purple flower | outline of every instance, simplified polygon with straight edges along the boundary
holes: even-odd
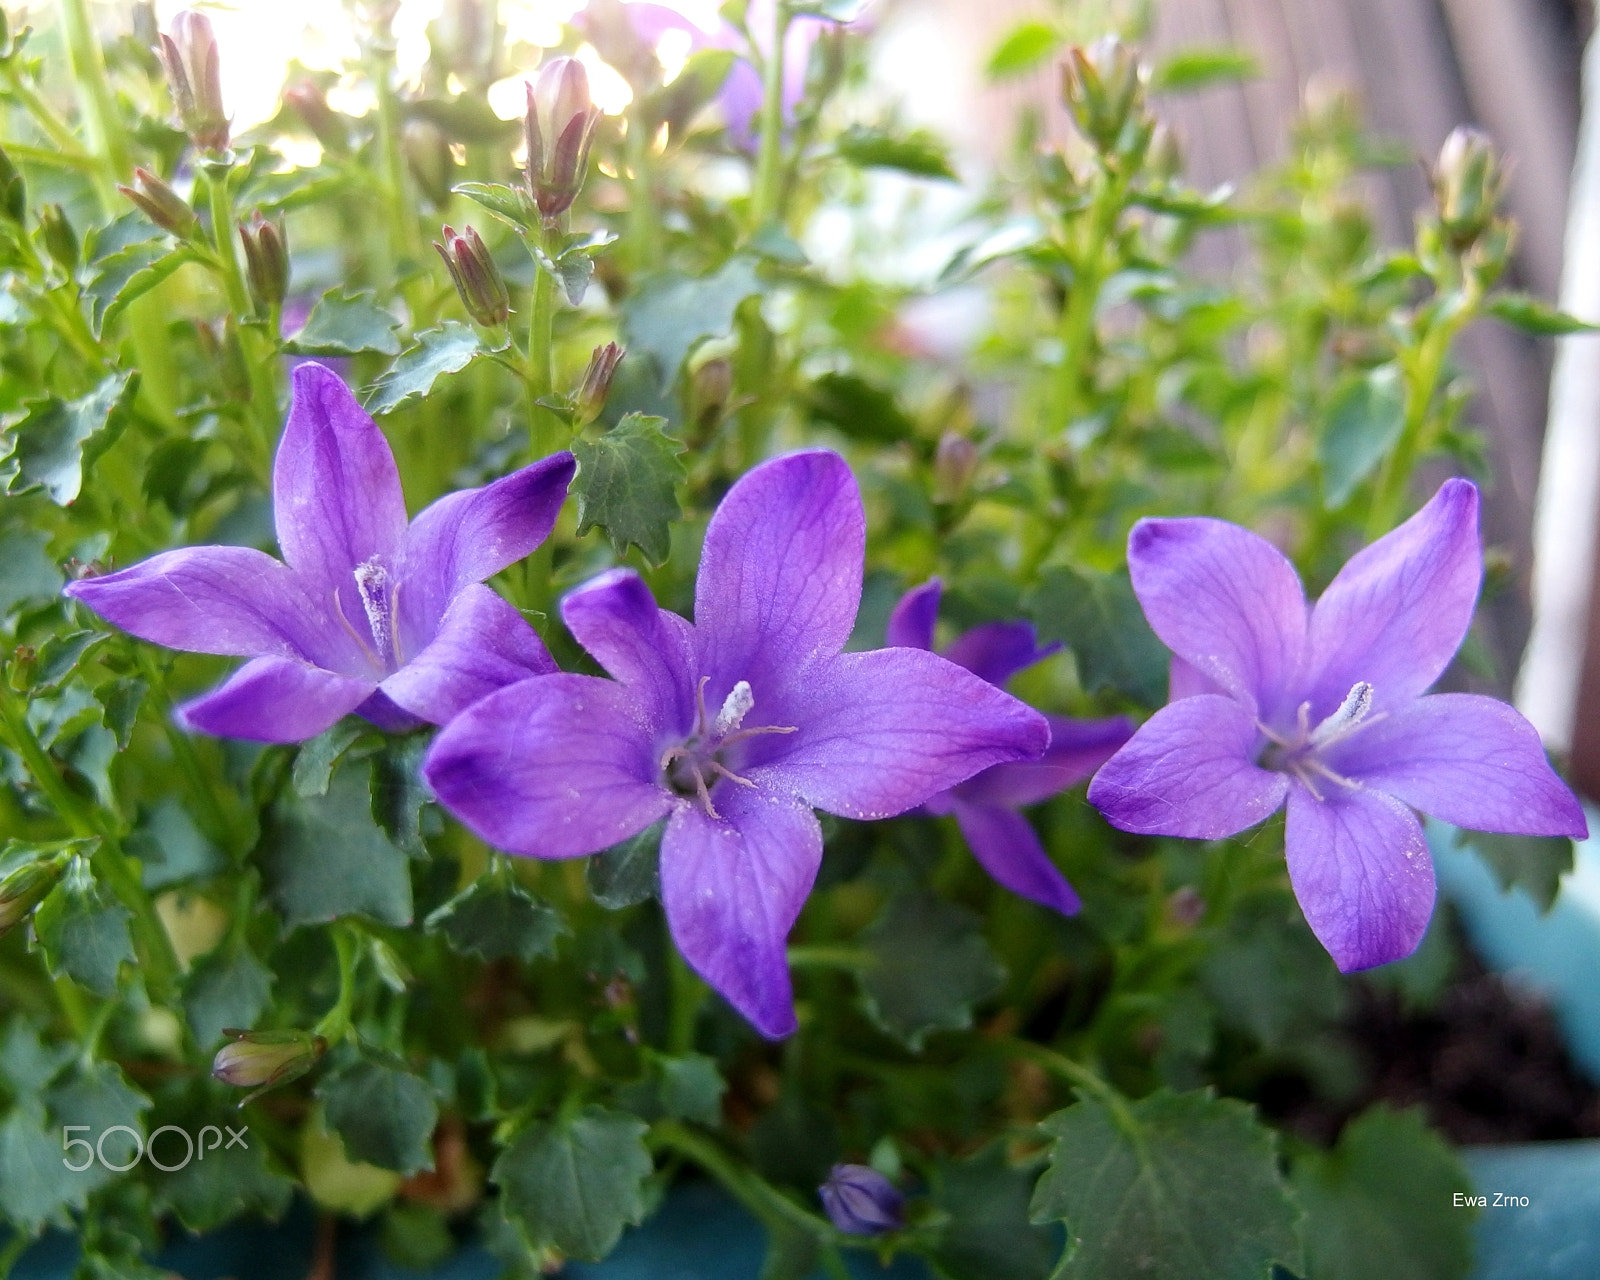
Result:
[[[853,1164],[835,1164],[831,1170],[828,1179],[819,1189],[819,1195],[828,1218],[837,1229],[847,1234],[871,1236],[898,1229],[903,1223],[904,1197],[885,1176],[868,1166]]]
[[[1071,916],[1082,903],[1047,855],[1031,825],[1016,811],[1062,792],[1093,774],[1134,732],[1126,716],[1089,721],[1049,716],[1052,744],[1037,761],[998,764],[929,799],[923,806],[929,813],[954,815],[971,851],[988,873],[1011,891]],[[1015,674],[1059,650],[1060,644],[1038,648],[1033,627],[1025,622],[996,622],[968,630],[942,652],[946,658],[999,688]],[[889,645],[931,650],[943,586],[936,578],[904,595],[890,617],[887,638]]]
[[[1312,609],[1290,562],[1265,540],[1231,523],[1199,518],[1140,520],[1129,536],[1129,562],[1134,587],[1155,632],[1174,653],[1170,699],[1095,776],[1088,797],[1116,827],[1138,832],[1214,840],[1236,834],[1287,804],[1286,851],[1291,884],[1314,932],[1344,972],[1401,959],[1415,949],[1427,926],[1435,896],[1434,871],[1415,808],[1461,827],[1500,832],[1582,837],[1587,827],[1577,801],[1549,767],[1535,730],[1513,709],[1490,698],[1454,693],[1422,696],[1447,667],[1470,625],[1482,572],[1475,486],[1451,479],[1415,517],[1350,559]]]
[[[491,695],[449,724],[434,742],[423,771],[441,802],[488,842],[513,852],[555,859],[605,850],[666,817],[660,863],[662,899],[671,931],[687,961],[766,1037],[779,1038],[796,1028],[784,943],[816,876],[823,845],[813,807],[858,820],[897,815],[993,764],[1037,757],[1049,741],[1043,716],[939,656],[906,648],[844,654],[860,601],[866,526],[859,490],[842,457],[808,450],[751,470],[728,492],[706,531],[696,590],[694,624],[658,607],[644,583],[628,569],[604,573],[563,600],[565,625],[615,679],[559,674],[521,683]]]
[[[538,636],[520,614],[482,581],[537,548],[553,525],[575,467],[571,453],[556,454],[479,489],[448,494],[408,523],[394,458],[381,431],[334,373],[315,363],[294,370],[292,409],[278,449],[273,478],[276,528],[285,563],[250,547],[200,546],[165,552],[120,572],[71,583],[65,591],[114,624],[146,640],[177,649],[251,659],[218,688],[179,709],[180,721],[205,733],[271,742],[295,742],[317,735],[351,711],[393,731],[444,721],[495,688],[555,669]]]

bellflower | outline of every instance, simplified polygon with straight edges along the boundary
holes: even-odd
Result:
[[[501,689],[467,710],[439,733],[423,769],[439,800],[487,842],[516,853],[557,859],[601,851],[666,818],[660,857],[661,896],[669,926],[686,960],[765,1036],[778,1039],[796,1028],[784,943],[819,870],[823,839],[813,808],[860,820],[898,815],[993,764],[1037,757],[1049,741],[1045,718],[988,683],[934,654],[904,648],[844,654],[861,598],[866,525],[859,490],[842,457],[809,450],[752,469],[728,492],[707,528],[697,580],[694,623],[658,607],[644,582],[628,569],[607,572],[566,597],[561,608],[568,630],[614,679],[557,673]]]
[[[1081,907],[1078,896],[1048,856],[1033,829],[1017,809],[1046,800],[1088,778],[1131,736],[1134,727],[1125,716],[1088,721],[1050,715],[1051,745],[1037,761],[998,764],[927,800],[922,808],[935,815],[953,814],[972,853],[993,878],[1015,893],[1071,916]],[[1032,624],[1019,621],[990,623],[968,630],[943,651],[943,656],[996,687],[1003,687],[1013,675],[1059,650],[1060,644],[1039,648]],[[888,644],[931,651],[943,584],[936,578],[904,595],[888,621]]]
[[[1450,663],[1471,622],[1482,573],[1476,487],[1456,478],[1406,523],[1351,558],[1312,608],[1289,561],[1265,540],[1230,523],[1200,518],[1142,520],[1129,535],[1129,563],[1134,586],[1152,628],[1174,654],[1170,699],[1098,773],[1087,793],[1114,826],[1137,832],[1209,839],[1231,836],[1287,805],[1286,850],[1290,881],[1314,933],[1345,972],[1401,959],[1418,945],[1432,913],[1436,880],[1416,809],[1461,827],[1497,832],[1582,837],[1587,827],[1578,802],[1550,768],[1535,729],[1513,709],[1491,698],[1453,693],[1423,696]]]
[[[175,649],[251,659],[218,688],[180,708],[179,717],[189,727],[217,735],[284,743],[314,737],[351,711],[393,731],[444,721],[494,688],[555,669],[538,636],[520,614],[482,581],[537,548],[552,528],[575,468],[571,453],[556,454],[481,488],[448,494],[408,523],[397,469],[386,439],[338,377],[318,364],[303,364],[293,372],[293,403],[277,453],[273,478],[276,530],[284,562],[247,546],[199,546],[165,552],[122,571],[71,583],[65,591],[114,624],[143,639]]]

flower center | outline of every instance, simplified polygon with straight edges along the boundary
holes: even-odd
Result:
[[[708,715],[705,699],[705,689],[711,677],[701,677],[696,690],[697,711],[695,727],[687,739],[663,752],[660,761],[663,785],[682,798],[697,798],[708,817],[720,818],[711,800],[710,789],[720,777],[740,786],[753,787],[755,783],[733,771],[721,754],[728,749],[753,737],[796,732],[795,726],[765,726],[743,727],[743,722],[756,703],[749,682],[741,680],[734,685],[714,718]]]
[[[403,663],[394,624],[400,584],[392,579],[380,556],[375,554],[354,569],[352,574],[357,594],[367,625],[368,636],[364,639],[345,613],[336,595],[335,609],[346,630],[374,667],[385,672],[393,672]]]
[[[1330,784],[1358,791],[1363,784],[1336,772],[1325,763],[1319,753],[1386,717],[1386,712],[1372,713],[1374,690],[1369,682],[1357,681],[1337,709],[1314,727],[1309,724],[1310,702],[1299,705],[1294,732],[1287,734],[1279,733],[1258,719],[1257,728],[1270,740],[1260,762],[1264,767],[1293,774],[1318,801],[1325,799],[1318,784]]]

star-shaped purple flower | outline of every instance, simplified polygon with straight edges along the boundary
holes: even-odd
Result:
[[[818,872],[823,840],[813,808],[860,820],[897,815],[993,764],[1038,757],[1048,743],[1048,727],[1041,714],[938,655],[907,648],[845,654],[861,596],[866,524],[859,489],[842,457],[809,450],[759,465],[731,488],[707,528],[697,580],[694,624],[657,606],[647,586],[629,570],[609,571],[569,595],[561,605],[566,626],[614,679],[558,673],[503,689],[472,707],[439,733],[423,769],[441,802],[488,842],[516,853],[559,859],[602,851],[666,817],[660,860],[661,897],[672,933],[687,961],[765,1036],[778,1039],[796,1028],[784,943]]]
[[[1434,904],[1436,880],[1416,809],[1461,827],[1498,832],[1583,837],[1587,825],[1576,799],[1550,768],[1536,732],[1515,710],[1491,698],[1451,693],[1423,696],[1452,660],[1472,619],[1482,573],[1476,487],[1460,479],[1448,481],[1415,517],[1350,559],[1312,609],[1290,562],[1264,539],[1228,522],[1200,518],[1140,520],[1129,536],[1129,563],[1134,586],[1152,628],[1174,654],[1170,699],[1096,775],[1087,794],[1113,824],[1129,831],[1207,839],[1230,837],[1287,804],[1286,851],[1290,880],[1312,930],[1345,972],[1406,957],[1422,939]]]
[[[1013,892],[1070,916],[1082,903],[1051,860],[1019,808],[1042,802],[1088,778],[1131,736],[1135,728],[1125,716],[1090,721],[1048,715],[1052,743],[1037,761],[998,764],[926,801],[922,808],[935,815],[953,814],[972,853],[991,876]],[[995,686],[1004,687],[1014,674],[1060,650],[1060,644],[1039,648],[1032,624],[1016,621],[985,624],[965,632],[942,651],[943,656]],[[941,581],[934,579],[904,595],[890,617],[886,639],[891,646],[932,650],[942,590]]]
[[[305,364],[293,372],[293,403],[275,460],[273,481],[276,528],[284,563],[252,547],[200,546],[166,552],[121,571],[68,584],[66,592],[110,622],[147,641],[182,650],[251,659],[216,689],[179,709],[181,722],[205,733],[270,742],[296,742],[317,735],[351,711],[393,731],[446,720],[495,688],[556,669],[534,629],[482,580],[529,554],[550,532],[576,467],[571,453],[558,453],[479,489],[448,494],[408,523],[397,468],[384,435],[337,377],[321,365]]]

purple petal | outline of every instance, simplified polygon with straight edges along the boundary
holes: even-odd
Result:
[[[319,610],[332,607],[341,590],[355,619],[361,616],[352,576],[354,569],[376,556],[392,563],[406,530],[406,512],[397,469],[387,439],[340,379],[320,364],[306,363],[294,370],[291,408],[276,457],[273,479],[275,517],[279,546],[289,566],[301,575]]]
[[[904,594],[892,612],[887,625],[886,646],[932,650],[942,594],[942,581],[934,578]]]
[[[354,714],[366,719],[384,731],[397,734],[409,733],[430,722],[404,709],[388,696],[381,684],[368,698],[355,708]]]
[[[1174,655],[1169,666],[1169,702],[1202,693],[1226,694],[1227,690],[1203,674],[1181,658]]]
[[[660,867],[662,901],[675,944],[692,967],[766,1038],[778,1040],[796,1029],[785,949],[787,936],[815,880],[822,853],[821,829],[810,809],[790,798],[738,787],[722,787],[717,800],[721,817],[713,820],[694,804],[681,805],[672,817],[663,839]]]
[[[375,689],[375,682],[336,674],[294,659],[266,655],[249,661],[212,692],[186,703],[177,709],[177,719],[185,727],[212,735],[272,743],[296,743],[317,736],[362,704]]]
[[[726,494],[707,528],[696,585],[695,623],[706,674],[718,685],[744,679],[758,688],[813,656],[837,655],[850,635],[860,602],[865,544],[865,520],[859,488],[845,461],[833,452],[812,449],[761,464],[742,477]]]
[[[575,469],[574,456],[563,451],[480,488],[449,494],[421,512],[406,533],[399,566],[401,639],[409,651],[416,651],[429,641],[454,596],[470,584],[480,583],[528,555],[546,539],[556,520]]]
[[[443,725],[475,702],[501,688],[529,678],[554,672],[556,667],[534,629],[516,609],[486,585],[471,584],[458,594],[446,612],[431,643],[381,684],[381,691],[394,703],[422,721]]]
[[[646,43],[655,46],[668,31],[681,31],[691,35],[691,50],[702,48],[710,42],[707,34],[697,25],[676,11],[665,6],[632,0],[624,6],[623,12],[636,35]]]
[[[1414,699],[1325,753],[1330,768],[1454,825],[1482,831],[1584,838],[1588,831],[1580,804],[1550,766],[1536,729],[1513,708],[1494,699],[1466,694],[1441,694]]]
[[[572,635],[611,675],[624,684],[642,703],[652,724],[666,731],[687,734],[694,725],[696,673],[690,628],[679,616],[659,609],[647,585],[630,569],[616,569],[603,574],[566,596],[561,605],[563,619]]]
[[[1019,621],[986,623],[966,632],[942,652],[946,658],[992,684],[1002,687],[1018,672],[1061,650],[1062,645],[1058,643],[1039,648],[1033,624]]]
[[[1464,638],[1471,621],[1482,575],[1482,559],[1477,528],[1479,495],[1468,480],[1447,480],[1433,499],[1411,519],[1350,559],[1317,603],[1311,617],[1312,722],[1332,712],[1359,680],[1373,684],[1378,708],[1394,707],[1425,692],[1444,671]]]
[[[1259,732],[1249,709],[1234,699],[1217,695],[1199,695],[1166,705],[1141,727],[1127,744],[1102,767],[1089,785],[1088,798],[1114,827],[1133,832],[1210,839],[1228,837],[1261,821],[1281,807],[1287,787],[1285,776],[1259,768],[1253,763]]]
[[[742,150],[753,151],[756,147],[756,138],[753,126],[762,104],[763,90],[760,76],[748,61],[742,58],[734,63],[718,95],[724,121],[731,140]]]
[[[767,739],[772,754],[752,773],[830,813],[860,819],[876,819],[900,814],[992,765],[1037,757],[1048,744],[1048,724],[1040,713],[935,654],[915,649],[901,648],[843,655],[811,666],[791,694],[794,719],[799,731],[788,737]]]
[[[1025,818],[1011,809],[958,802],[953,807],[953,813],[971,851],[987,872],[1000,884],[1015,893],[1066,915],[1074,915],[1082,906],[1079,897],[1049,858],[1032,827]]]
[[[1088,721],[1048,716],[1052,734],[1050,745],[1038,760],[996,765],[955,788],[956,798],[977,804],[1019,807],[1035,804],[1063,792],[1091,776],[1134,735],[1134,726],[1126,716]]]
[[[1304,655],[1307,612],[1301,585],[1293,566],[1275,547],[1250,531],[1223,521],[1201,518],[1140,520],[1130,533],[1128,557],[1133,586],[1153,629],[1168,648],[1236,697],[1251,699],[1262,714],[1269,717],[1287,693],[1298,672]]]
[[[526,680],[493,693],[457,716],[439,733],[423,765],[424,775],[442,804],[486,842],[511,852],[546,858],[578,856],[602,850],[643,830],[674,807],[675,798],[656,781],[659,771],[652,740],[640,723],[637,704],[621,686],[605,679],[557,673]]]
[[[1344,973],[1399,960],[1414,951],[1427,928],[1435,898],[1435,880],[1429,851],[1417,818],[1401,801],[1380,792],[1333,787],[1326,800],[1317,800],[1300,784],[1290,788],[1285,839],[1290,880],[1310,927]]]

